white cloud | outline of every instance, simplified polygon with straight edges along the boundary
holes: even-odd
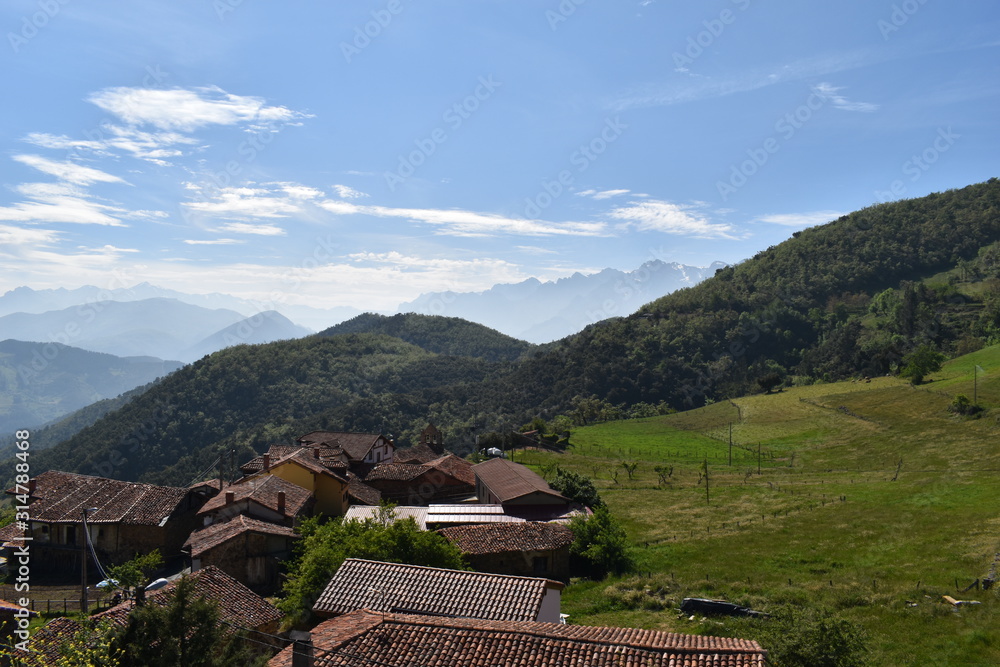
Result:
[[[691,207],[658,200],[648,200],[637,202],[632,202],[627,206],[613,209],[610,214],[613,218],[624,221],[628,225],[633,225],[640,231],[652,231],[698,238],[720,238],[735,239],[735,230],[730,224],[714,223],[703,216],[692,212]]]
[[[127,124],[136,126],[149,125],[161,130],[189,132],[210,125],[229,125],[248,124],[255,128],[263,129],[272,128],[277,124],[285,124],[309,116],[282,106],[268,106],[262,98],[230,94],[214,85],[189,89],[180,88],[156,89],[138,87],[121,87],[107,88],[91,95],[88,100],[104,110],[113,114]]]
[[[758,217],[753,221],[792,227],[804,228],[826,223],[837,219],[845,214],[841,212],[830,210],[801,213],[775,214]]]
[[[601,191],[597,191],[593,189],[589,189],[580,192],[574,193],[578,196],[583,196],[591,198],[595,200],[604,200],[627,194],[631,191],[627,189],[613,189]]]
[[[0,220],[29,222],[34,221],[43,221],[49,223],[61,223],[94,224],[110,226],[125,226],[116,215],[128,214],[126,210],[92,201],[89,195],[73,185],[61,183],[28,183],[17,186],[17,191],[31,201],[19,202],[7,207],[0,207]]]
[[[24,245],[44,245],[53,243],[58,240],[58,232],[52,230],[48,230],[36,228],[24,228],[13,226],[0,224],[0,248]]]
[[[822,97],[831,101],[835,108],[847,111],[870,113],[878,110],[880,105],[864,102],[853,102],[836,92],[844,89],[826,82],[822,82],[812,87],[813,91]]]
[[[368,194],[345,185],[335,184],[332,186],[338,195],[341,199],[355,199],[368,197]]]
[[[738,73],[726,79],[704,78],[688,78],[667,83],[657,82],[648,84],[629,90],[611,103],[611,108],[617,111],[656,106],[668,106],[721,97],[754,90],[784,82],[829,74],[872,64],[878,55],[866,51],[859,50],[846,53],[821,56],[802,60],[771,68]]]
[[[554,222],[505,217],[501,215],[456,209],[417,209],[376,206],[362,206],[343,201],[326,200],[318,204],[329,211],[339,215],[361,214],[387,218],[400,218],[437,227],[440,234],[471,237],[481,237],[505,234],[532,236],[571,235],[580,236],[597,236],[606,234],[606,226],[600,222]]]
[[[241,240],[226,238],[219,238],[221,239],[207,240],[194,240],[186,239],[182,242],[189,245],[229,245],[246,243],[246,240]]]
[[[228,223],[220,226],[219,231],[265,236],[282,236],[286,235],[285,230],[274,225],[258,225],[246,223]]]
[[[21,154],[12,156],[14,160],[32,167],[44,173],[54,176],[63,181],[77,185],[87,185],[98,182],[113,183],[125,183],[121,178],[93,168],[67,161],[58,162],[36,155]]]
[[[185,201],[182,205],[191,210],[222,218],[250,219],[255,218],[284,218],[302,211],[303,198],[311,198],[314,192],[317,196],[323,193],[306,187],[282,184],[272,189],[270,184],[261,184],[249,183],[243,187],[211,188],[214,197],[206,197],[201,201]],[[186,187],[203,195],[200,185],[188,183]]]

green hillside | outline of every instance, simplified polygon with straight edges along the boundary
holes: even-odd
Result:
[[[528,451],[520,456],[543,472],[555,464],[594,478],[602,496],[625,523],[639,554],[639,577],[570,586],[562,606],[574,623],[624,625],[741,636],[766,636],[765,622],[730,619],[693,622],[674,611],[683,597],[720,597],[767,612],[779,612],[785,604],[825,609],[866,629],[877,665],[1000,665],[1000,588],[960,590],[989,575],[1000,546],[997,530],[1000,487],[995,480],[1000,467],[1000,345],[952,360],[923,388],[889,377],[813,385],[741,398],[674,415],[601,424],[573,429],[570,448],[563,454]],[[971,395],[973,365],[980,365],[978,400],[985,410],[978,419],[954,416],[948,408],[957,392]],[[942,600],[943,595],[982,603],[956,609]],[[638,461],[634,480],[629,480],[621,461]],[[708,460],[709,500],[698,468]],[[656,466],[673,466],[672,475],[661,482]],[[729,427],[735,444],[730,466]]]

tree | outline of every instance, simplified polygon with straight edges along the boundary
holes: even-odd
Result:
[[[638,466],[638,461],[622,461],[620,464],[621,466],[626,472],[630,481],[634,480],[634,474]]]
[[[790,606],[772,614],[772,618],[765,623],[758,621],[747,622],[747,626],[742,634],[755,637],[768,651],[769,664],[779,667],[862,667],[869,664],[866,633],[862,628],[849,620],[838,618],[826,610],[802,609]]]
[[[611,574],[623,574],[633,569],[635,565],[625,530],[604,504],[594,509],[593,514],[589,516],[575,516],[571,521],[569,526],[574,534],[574,542],[570,545],[571,565],[581,574],[590,578],[600,580]]]
[[[765,391],[765,393],[770,394],[773,389],[782,383],[783,379],[780,374],[773,372],[756,379],[758,386]]]
[[[923,383],[924,379],[928,374],[939,371],[945,356],[935,350],[929,345],[924,344],[902,359],[902,367],[899,373],[900,377],[911,379],[911,384],[916,385]]]
[[[588,507],[594,508],[604,504],[591,479],[571,471],[558,468],[554,479],[549,483],[550,487],[572,501]]]
[[[154,550],[148,554],[138,555],[133,559],[117,566],[109,567],[108,572],[109,579],[115,582],[115,587],[125,592],[126,596],[133,596],[137,589],[146,585],[151,574],[162,566],[163,560],[158,550]]]
[[[133,609],[127,624],[116,637],[114,644],[123,653],[122,666],[129,667],[227,667],[233,665],[260,664],[261,658],[253,654],[232,628],[221,622],[217,603],[197,594],[194,581],[184,576],[174,589],[167,604],[146,603]]]
[[[318,518],[307,519],[298,527],[302,537],[296,547],[296,555],[288,569],[288,577],[283,588],[284,598],[276,605],[290,617],[292,624],[305,623],[311,616],[312,606],[334,573],[347,558],[360,558],[389,562],[455,569],[467,569],[460,550],[436,532],[421,530],[412,518],[396,519],[390,506],[384,506],[379,519],[361,522],[336,519],[321,524]]]

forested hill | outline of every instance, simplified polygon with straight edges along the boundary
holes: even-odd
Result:
[[[410,313],[388,316],[366,313],[336,325],[317,335],[332,336],[350,333],[374,333],[392,336],[431,352],[448,355],[476,357],[492,361],[515,361],[536,346],[530,343],[513,338],[485,326],[454,317],[427,316]]]
[[[964,340],[973,347],[1000,335],[996,283],[987,283],[986,288],[963,289],[962,279],[997,280],[996,247],[986,248],[1000,239],[1000,181],[995,180],[922,198],[872,206],[819,227],[810,228],[738,265],[720,270],[713,278],[650,303],[628,318],[604,322],[564,341],[549,353],[533,360],[512,377],[538,406],[564,411],[574,395],[594,395],[614,404],[664,401],[676,408],[697,407],[707,400],[753,392],[758,379],[771,374],[820,378],[882,374],[892,371],[904,355],[925,342],[949,354]],[[938,281],[916,282],[953,268],[965,269]]]
[[[918,199],[874,206],[806,231],[699,284],[650,303],[629,317],[606,320],[557,343],[537,348],[459,319],[411,315],[361,317],[310,338],[258,346],[240,346],[218,352],[169,376],[146,393],[55,448],[33,457],[33,473],[52,467],[130,479],[185,485],[221,453],[236,448],[239,457],[312,429],[392,431],[404,447],[429,420],[443,429],[450,447],[468,446],[476,434],[519,426],[535,416],[591,419],[594,406],[685,408],[760,390],[761,381],[800,382],[893,372],[905,355],[925,344],[950,356],[1000,339],[1000,183],[996,180]]]

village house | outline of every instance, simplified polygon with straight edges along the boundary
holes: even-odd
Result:
[[[321,452],[319,447],[298,447],[286,455],[273,461],[268,453],[261,457],[261,468],[257,473],[246,476],[237,482],[234,486],[248,484],[267,475],[275,476],[309,491],[315,498],[315,512],[327,516],[342,516],[349,506],[348,486],[349,482],[347,469],[330,468],[321,461]]]
[[[540,620],[556,622],[560,619],[560,597],[563,583],[545,579],[446,569],[350,558],[344,561],[325,588],[312,609],[317,615],[325,617],[340,615],[361,608],[380,611],[505,620]]]
[[[188,576],[194,581],[194,594],[219,604],[219,620],[230,632],[248,631],[247,637],[250,641],[264,645],[277,647],[274,637],[278,630],[282,614],[269,603],[217,567],[208,567]],[[28,645],[29,653],[18,653],[19,664],[29,667],[47,667],[56,663],[60,656],[59,647],[82,629],[84,625],[75,619],[57,618],[33,633]],[[90,617],[96,624],[107,619],[113,626],[125,627],[134,604],[130,600]],[[175,579],[159,590],[147,594],[145,604],[167,605],[172,601],[178,580]]]
[[[189,533],[200,524],[196,515],[207,499],[205,486],[192,489],[142,484],[56,471],[48,471],[28,481],[30,520],[25,534],[32,539],[32,565],[50,572],[79,572],[81,549],[84,543],[83,526],[84,512],[91,541],[101,561],[113,563],[131,559],[138,553],[148,553],[157,548],[166,560],[178,554]],[[6,493],[16,496],[13,488]]]
[[[197,572],[207,567],[215,566],[255,592],[269,595],[279,588],[279,571],[281,562],[291,557],[294,541],[299,537],[291,527],[259,520],[245,515],[238,515],[227,520],[211,524],[192,533],[183,548],[189,555],[191,571]]]
[[[435,501],[466,499],[472,497],[475,492],[475,477],[470,463],[449,452],[423,464],[399,463],[378,464],[364,476],[364,483],[380,492],[381,497],[391,501],[413,505],[420,505]]]
[[[542,577],[564,581],[569,581],[569,549],[574,539],[573,532],[566,526],[554,523],[528,522],[457,526],[438,530],[438,532],[466,554],[470,564],[476,571],[516,575]]]
[[[540,475],[526,467],[503,458],[494,458],[475,465],[471,467],[476,477],[476,494],[480,503],[502,505],[508,514],[535,521],[548,521],[555,520],[568,521],[570,517],[580,511],[579,507],[574,507],[569,500],[551,488]]]
[[[205,526],[220,522],[225,522],[238,515],[244,515],[263,521],[286,526],[294,526],[303,518],[311,515],[316,502],[314,496],[306,489],[273,474],[265,474],[252,477],[242,483],[234,484],[224,488],[223,492],[211,499],[199,510],[198,514]]]
[[[312,656],[295,655],[295,645],[288,646],[268,663],[269,667],[290,667],[294,664],[315,667],[351,664],[393,665],[410,664],[426,667],[539,667],[543,665],[711,665],[715,667],[766,667],[768,654],[757,642],[743,639],[681,634],[642,629],[580,626],[528,621],[510,621],[384,613],[361,609],[323,622],[311,632]],[[345,661],[345,656],[363,656],[363,662]]]
[[[349,465],[353,468],[360,466],[382,463],[392,463],[395,447],[393,441],[381,434],[319,431],[313,431],[297,438],[297,443],[301,446],[319,446],[340,447],[347,456]]]

